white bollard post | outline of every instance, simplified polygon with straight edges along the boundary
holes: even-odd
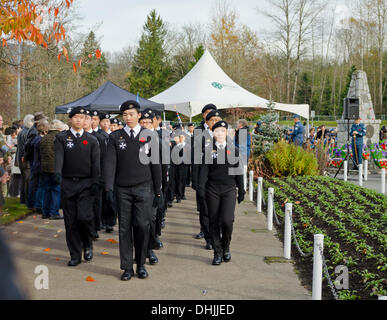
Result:
[[[263,179],[262,177],[258,177],[257,195],[257,212],[262,212],[262,208],[263,186]]]
[[[382,168],[381,177],[381,193],[384,194],[385,192],[385,183],[386,169]]]
[[[320,234],[315,234],[314,237],[314,241],[313,264],[313,272],[312,295],[312,300],[321,300],[322,290],[322,273],[323,269],[322,263],[322,259],[319,247],[323,250],[323,245],[324,235]]]
[[[274,203],[273,199],[274,195],[274,190],[273,188],[269,188],[268,191],[268,196],[267,215],[267,227],[269,231],[272,231],[273,221],[273,209]]]
[[[359,178],[358,176],[359,182],[359,186],[362,187],[363,185],[363,165],[358,164],[360,165],[358,167],[359,171],[358,169],[359,173]]]
[[[290,221],[292,213],[292,204],[290,203],[286,203],[285,208],[285,219],[284,238],[284,258],[289,259],[291,259],[291,221]]]
[[[247,190],[247,166],[244,166],[243,176],[244,182],[244,189],[246,193]]]
[[[364,173],[364,181],[368,181],[368,160],[364,160],[364,171],[363,169]]]
[[[344,161],[344,181],[347,182],[348,172],[348,161]]]
[[[254,175],[254,171],[250,171],[249,174],[249,200],[252,201],[253,201],[253,191],[254,191],[253,187]]]

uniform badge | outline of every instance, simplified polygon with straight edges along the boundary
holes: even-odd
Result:
[[[205,147],[208,147],[210,145],[211,141],[210,139],[207,139],[205,145]]]
[[[72,149],[74,147],[74,143],[70,141],[69,140],[66,144],[66,146],[70,149]]]
[[[119,147],[120,149],[125,150],[127,148],[127,144],[124,142],[120,142]]]

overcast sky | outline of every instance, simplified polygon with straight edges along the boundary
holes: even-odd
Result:
[[[143,26],[147,16],[152,9],[156,9],[162,19],[178,29],[181,26],[192,23],[200,23],[205,25],[210,22],[214,0],[112,0],[108,1],[104,0],[79,0],[80,12],[82,19],[82,31],[86,32],[96,25],[102,23],[96,32],[101,41],[102,50],[111,52],[118,51],[128,45],[136,45],[141,35]],[[270,30],[270,21],[261,14],[258,14],[256,8],[264,10],[270,10],[267,0],[233,0],[232,5],[236,9],[239,16],[239,21],[258,33],[260,36],[264,37],[265,30]],[[330,2],[333,6],[337,6],[336,12],[339,18],[346,17],[349,13],[347,6],[349,0],[325,0]]]

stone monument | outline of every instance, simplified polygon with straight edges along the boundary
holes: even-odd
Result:
[[[347,98],[355,98],[359,99],[359,112],[361,121],[365,126],[367,130],[366,136],[363,139],[365,144],[368,145],[379,142],[379,135],[381,120],[376,120],[368,84],[366,73],[363,71],[357,71],[352,74],[352,78],[347,96]],[[337,130],[338,146],[340,147],[348,142],[348,132],[354,121],[352,120],[349,121],[349,129],[348,126],[348,120],[344,120],[344,113],[341,120],[337,120],[338,127]]]

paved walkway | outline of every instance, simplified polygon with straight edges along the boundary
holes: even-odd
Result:
[[[246,201],[237,207],[233,236],[231,244],[232,261],[218,266],[211,266],[213,252],[205,249],[205,241],[192,238],[199,230],[199,217],[197,213],[193,189],[187,188],[187,199],[167,211],[166,227],[161,238],[165,247],[155,252],[159,258],[159,265],[147,266],[150,277],[144,280],[134,277],[128,282],[119,281],[120,277],[118,244],[107,240],[112,239],[118,241],[117,227],[111,235],[100,231],[100,239],[94,243],[94,259],[88,263],[83,263],[75,268],[67,267],[69,257],[66,245],[63,220],[57,221],[42,220],[40,216],[30,216],[21,223],[17,222],[2,229],[13,251],[21,282],[31,299],[161,299],[311,299],[311,295],[300,283],[291,263],[274,263],[269,265],[264,262],[264,256],[282,256],[283,252],[282,244],[273,233],[266,230],[265,215],[256,213],[253,203]],[[38,265],[46,265],[49,271],[49,289],[35,290],[34,282],[37,275],[33,272]],[[87,277],[93,277],[94,282],[86,281]]]
[[[381,193],[381,174],[370,174],[372,175],[368,175],[367,181],[364,181],[364,178],[363,181],[363,187],[369,189],[376,191],[380,193]],[[347,177],[347,181],[356,185],[359,186],[359,175],[357,171],[351,171],[349,176]],[[344,178],[343,174],[338,174],[336,178],[340,180],[344,180]],[[387,180],[386,178],[385,184],[387,185]]]

